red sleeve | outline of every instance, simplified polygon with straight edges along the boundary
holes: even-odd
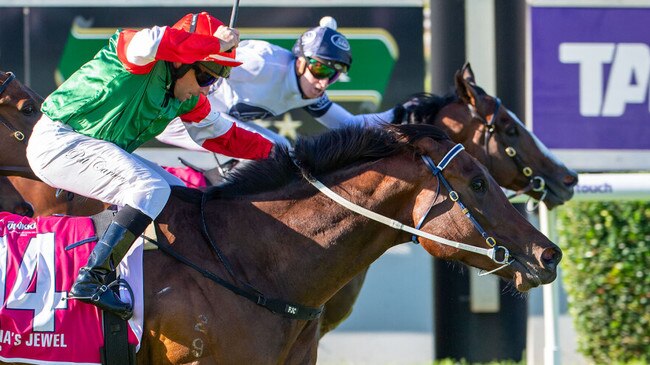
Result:
[[[250,159],[261,159],[269,157],[273,145],[270,141],[258,134],[238,127],[234,123],[233,126],[224,134],[216,138],[206,140],[203,144],[202,147],[213,152],[224,154],[232,157]]]
[[[209,114],[211,110],[211,106],[208,99],[205,95],[201,94],[200,93],[199,98],[197,103],[192,110],[184,114],[180,115],[181,120],[185,122],[193,122],[197,123],[201,121]]]
[[[202,59],[211,54],[218,53],[221,48],[220,42],[218,38],[211,36],[193,33],[189,33],[185,31],[167,27],[160,42],[156,55],[156,59],[174,62],[179,62],[185,64],[190,64]]]

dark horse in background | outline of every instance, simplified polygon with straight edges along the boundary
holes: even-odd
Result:
[[[396,108],[396,123],[429,124],[439,126],[456,142],[464,145],[469,153],[485,165],[499,184],[503,187],[543,201],[550,210],[572,198],[574,192],[573,187],[578,183],[578,175],[555,157],[537,137],[526,128],[525,124],[496,97],[488,94],[477,84],[470,64],[466,63],[454,76],[455,92],[442,96],[424,93],[414,95]]]

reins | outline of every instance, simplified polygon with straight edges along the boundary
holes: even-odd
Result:
[[[239,280],[227,258],[215,243],[209,232],[205,215],[205,205],[207,201],[207,194],[203,193],[200,205],[202,234],[209,244],[211,249],[217,256],[230,275],[240,286],[235,285],[225,280],[214,273],[197,265],[186,257],[173,250],[170,245],[164,245],[150,238],[143,235],[144,239],[155,245],[165,253],[174,258],[183,264],[193,269],[209,279],[238,295],[250,300],[254,303],[265,308],[273,313],[280,315],[286,318],[298,320],[313,320],[319,318],[325,306],[311,307],[278,299],[267,297],[250,284]]]
[[[489,236],[459,199],[458,193],[451,188],[451,186],[442,174],[442,171],[454,157],[464,149],[463,144],[458,144],[448,152],[437,166],[429,156],[422,155],[421,157],[425,164],[432,172],[434,177],[443,183],[448,190],[450,198],[460,206],[464,214],[470,219],[474,226],[484,238],[490,249],[482,248],[451,240],[423,231],[419,229],[423,224],[433,205],[429,209],[414,228],[360,206],[347,200],[330,189],[304,169],[293,153],[290,154],[294,163],[301,171],[303,178],[325,195],[340,205],[356,213],[395,229],[407,232],[413,235],[412,241],[416,242],[415,236],[426,238],[448,246],[486,256],[501,266],[493,270],[479,274],[481,276],[488,275],[504,268],[512,263],[508,249],[502,246],[497,246],[494,238]],[[497,258],[502,251],[502,259]]]

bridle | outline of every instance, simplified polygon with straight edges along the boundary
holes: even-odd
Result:
[[[330,189],[304,169],[292,152],[291,155],[293,162],[300,170],[304,178],[321,192],[340,205],[356,213],[395,229],[411,233],[413,242],[418,244],[417,237],[422,237],[451,247],[487,256],[500,266],[493,270],[478,274],[481,276],[493,273],[504,268],[512,263],[509,251],[506,247],[497,245],[496,240],[487,233],[460,200],[459,194],[453,189],[442,173],[444,169],[465,147],[461,144],[457,144],[446,154],[438,165],[428,156],[421,155],[422,160],[431,171],[434,177],[445,186],[452,201],[459,205],[463,213],[472,223],[484,239],[489,248],[482,248],[451,240],[420,230],[426,218],[429,214],[437,199],[438,193],[426,212],[414,228],[362,207],[347,200]]]
[[[528,186],[509,195],[508,200],[531,191],[536,192],[540,192],[543,194],[538,201],[532,205],[529,210],[534,210],[546,196],[548,192],[545,180],[542,176],[534,175],[533,169],[525,163],[514,147],[506,145],[504,152],[513,160],[519,171],[530,180]],[[492,161],[489,152],[489,141],[491,137],[497,138],[495,118],[498,113],[501,106],[501,100],[495,96],[495,108],[491,118],[489,119],[480,115],[472,104],[466,104],[472,118],[480,121],[485,126],[483,144],[486,157],[488,162],[489,168],[491,170]],[[533,198],[529,198],[529,204]]]
[[[27,144],[27,141],[24,133],[19,130],[15,128],[9,123],[0,116],[0,124],[10,131],[14,139],[20,143]],[[0,170],[1,174],[11,175],[17,173],[30,173],[31,169],[27,167],[19,166],[0,166]],[[15,79],[15,75],[11,72],[7,72],[8,77],[0,84],[0,97],[7,88],[11,82]]]
[[[508,266],[514,261],[507,248],[497,245],[495,239],[487,234],[465,206],[460,202],[458,193],[452,189],[450,183],[442,176],[442,171],[456,155],[465,148],[459,143],[445,155],[440,164],[436,165],[430,157],[422,155],[423,161],[437,179],[448,189],[450,198],[459,205],[463,212],[471,221],[484,238],[489,248],[476,247],[471,245],[446,239],[420,230],[421,227],[437,199],[438,194],[425,214],[419,222],[416,228],[411,227],[357,205],[343,198],[328,188],[303,168],[292,151],[289,152],[293,162],[301,172],[304,178],[324,194],[336,202],[352,211],[393,228],[413,234],[413,242],[417,243],[416,236],[426,238],[459,249],[487,256],[500,266],[488,272],[481,272],[480,276],[491,274]],[[228,273],[238,284],[232,284],[214,273],[195,264],[188,258],[178,253],[168,245],[162,244],[143,235],[144,239],[156,245],[159,249],[200,273],[204,276],[234,293],[286,318],[302,320],[313,320],[319,318],[323,310],[323,306],[311,307],[278,299],[267,297],[249,283],[241,281],[234,272],[229,261],[216,244],[210,233],[205,215],[205,210],[208,194],[203,193],[202,197],[201,208],[202,233],[209,243],[212,250],[223,264]]]
[[[0,123],[10,131],[15,139],[20,142],[26,144],[25,135],[24,133],[18,130],[11,125],[2,118],[0,118]],[[0,84],[0,95],[5,91],[11,81],[15,80],[15,75],[11,72],[7,73],[8,77]]]

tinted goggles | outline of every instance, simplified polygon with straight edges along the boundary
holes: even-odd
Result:
[[[206,71],[205,71],[198,66],[197,67],[196,65],[192,67],[195,72],[195,77],[197,82],[200,87],[206,87],[211,85],[215,83],[217,79],[217,78],[210,73]]]
[[[307,67],[313,76],[317,79],[329,79],[330,83],[336,80],[341,73],[333,67],[330,66],[313,58],[307,58],[308,63]]]

